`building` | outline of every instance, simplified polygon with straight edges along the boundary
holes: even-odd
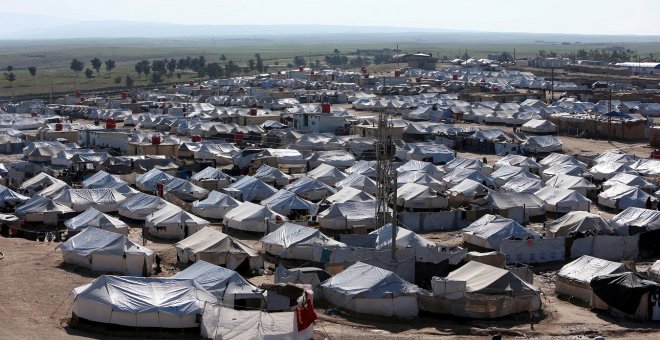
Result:
[[[528,60],[528,66],[547,69],[554,68],[563,68],[571,63],[571,59],[567,58],[559,57],[548,58],[542,57],[536,57],[538,58]]]
[[[624,62],[622,63],[617,63],[616,66],[625,67],[631,69],[634,74],[650,74],[648,75],[660,74],[660,63],[656,62]]]

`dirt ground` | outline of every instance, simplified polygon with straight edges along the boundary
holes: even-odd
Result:
[[[652,323],[639,323],[592,312],[586,307],[559,299],[553,293],[554,288],[552,273],[559,268],[543,268],[550,274],[535,275],[535,284],[544,290],[543,316],[532,329],[528,315],[519,315],[492,321],[459,319],[427,314],[412,320],[398,320],[387,318],[349,315],[325,315],[325,304],[318,304],[317,311],[319,318],[315,325],[317,339],[411,338],[415,339],[445,337],[471,339],[500,333],[508,338],[533,338],[544,339],[563,338],[585,339],[600,335],[607,338],[650,339],[660,339],[660,325]],[[0,250],[6,255],[0,262],[0,318],[3,324],[3,330],[0,334],[0,339],[51,339],[88,338],[111,339],[106,335],[80,330],[67,326],[72,298],[70,293],[73,288],[88,283],[97,276],[93,273],[62,263],[60,252],[55,250],[56,244],[0,237]],[[170,275],[176,270],[174,250],[169,243],[154,243],[150,241],[147,246],[157,251],[163,259],[164,275]],[[253,283],[272,282],[272,276],[267,275],[248,279]]]
[[[316,339],[347,339],[400,338],[423,339],[440,337],[473,339],[499,334],[507,338],[563,339],[586,339],[601,335],[609,339],[660,339],[660,325],[652,323],[638,323],[591,311],[583,305],[559,299],[554,295],[554,274],[559,267],[535,268],[535,285],[543,288],[543,315],[532,329],[528,315],[518,315],[496,320],[468,320],[428,314],[421,314],[417,319],[405,320],[345,314],[326,315],[326,306],[320,303],[316,306],[319,320],[315,324]],[[5,255],[0,261],[0,321],[2,325],[0,339],[60,339],[83,338],[112,339],[109,335],[72,328],[66,324],[71,314],[71,289],[90,282],[99,275],[62,263],[61,253],[55,249],[57,244],[32,241],[16,238],[5,238],[0,236],[0,251]],[[652,150],[642,143],[623,143],[561,137],[567,154],[594,153],[618,149],[646,157]],[[162,259],[163,272],[158,276],[169,276],[181,269],[176,263],[176,256],[171,243],[149,241],[147,246],[157,251]],[[424,236],[437,242],[457,244],[461,243],[460,232],[428,233]],[[235,235],[258,250],[258,236]],[[272,274],[248,279],[255,284],[273,281]],[[131,231],[131,240],[141,242],[140,230],[134,227]],[[501,157],[487,155],[488,164],[492,164]],[[483,155],[460,153],[461,156],[482,158]],[[612,216],[612,212],[600,212],[607,220]],[[8,162],[15,159],[2,159]]]

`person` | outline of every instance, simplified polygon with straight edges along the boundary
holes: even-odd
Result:
[[[161,267],[160,262],[161,264],[161,259],[157,253],[155,257],[156,267],[156,271],[158,272],[162,272]]]
[[[483,157],[482,162],[485,164],[487,164],[487,158],[485,157]]]
[[[651,210],[652,208],[652,200],[650,196],[649,196],[646,202],[646,209],[647,209]]]
[[[51,243],[53,241],[54,237],[53,233],[50,231],[49,231],[46,236],[48,243]]]
[[[146,239],[147,229],[148,228],[144,227],[142,229],[142,243],[144,247],[146,244]]]

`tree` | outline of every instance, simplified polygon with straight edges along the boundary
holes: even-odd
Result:
[[[509,62],[513,60],[513,58],[509,52],[505,51],[501,53],[498,59],[499,62]]]
[[[95,58],[91,60],[91,64],[93,69],[96,70],[97,74],[98,75],[103,64],[103,63],[100,59],[96,58]]]
[[[87,79],[88,79],[88,82],[91,86],[91,80],[93,77],[93,75],[94,71],[92,69],[88,68],[87,68],[84,73]]]
[[[138,74],[139,78],[141,74],[146,74],[144,75],[148,77],[148,76],[151,70],[150,62],[147,60],[142,60],[135,65],[135,69]]]
[[[142,68],[143,66],[141,62],[138,62],[134,67],[135,70],[138,74],[138,78],[141,78],[141,75],[143,71]]]
[[[240,67],[236,64],[235,64],[233,60],[229,60],[225,65],[225,75],[228,77],[230,77],[235,74],[239,72],[240,72]]]
[[[256,59],[255,68],[259,73],[265,72],[266,67],[264,67],[263,61],[259,53],[256,53],[255,56]]]
[[[188,60],[189,59],[184,58],[180,58],[177,62],[177,63],[176,67],[181,71],[183,71],[189,67]]]
[[[13,83],[16,79],[16,77],[14,73],[12,72],[7,72],[9,73],[4,73],[4,76],[6,80],[10,82],[10,88],[13,88]]]
[[[125,80],[126,86],[130,89],[132,88],[134,84],[134,80],[130,75],[126,75],[126,79]]]
[[[296,66],[304,66],[306,63],[305,58],[301,56],[295,56],[293,59],[293,64]]]
[[[12,72],[13,71],[13,67],[12,65],[8,65],[6,68],[7,73],[8,72]]]
[[[248,69],[251,71],[253,71],[255,68],[256,63],[255,62],[253,59],[249,59],[251,60],[248,60]]]
[[[227,61],[227,57],[223,54],[219,57],[220,60],[224,62],[225,61]]]
[[[116,66],[115,60],[109,59],[105,61],[105,68],[108,73],[108,76],[110,76],[111,72]]]
[[[318,59],[317,60],[316,58],[315,63],[316,68],[320,68],[321,61]]]
[[[71,61],[70,68],[70,69],[74,71],[76,74],[76,78],[78,78],[78,73],[84,69],[84,62],[75,58]]]
[[[171,59],[167,61],[167,69],[169,73],[169,77],[171,77],[175,71],[177,66],[177,62],[175,59]]]
[[[223,73],[223,69],[221,65],[218,63],[213,62],[215,63],[209,63],[206,68],[206,72],[209,78],[218,78],[222,77]]]
[[[116,78],[115,76],[114,83],[118,85],[121,84],[122,80],[122,77],[121,76],[117,76]]]
[[[152,67],[151,67],[154,73],[159,73],[162,75],[161,76],[167,72],[167,61],[165,60],[154,60],[152,63]]]
[[[334,54],[338,54],[341,52],[339,50],[335,48],[333,52]]]
[[[27,68],[29,69],[28,70],[33,79],[33,81],[36,75],[37,69],[35,66],[31,66]]]
[[[152,73],[151,74],[151,83],[156,84],[160,83],[163,81],[163,77],[162,73],[155,71]]]

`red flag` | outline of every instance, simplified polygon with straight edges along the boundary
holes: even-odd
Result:
[[[299,332],[309,327],[317,318],[317,316],[314,310],[312,301],[309,294],[305,293],[305,300],[304,306],[298,306],[296,309],[297,324]]]

